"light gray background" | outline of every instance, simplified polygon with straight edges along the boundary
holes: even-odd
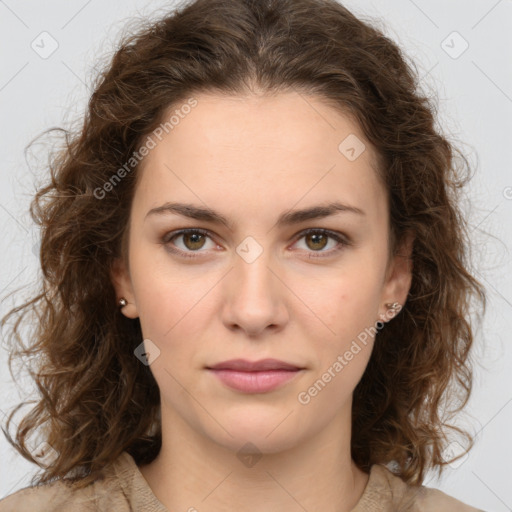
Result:
[[[469,424],[476,435],[476,446],[462,463],[446,470],[440,482],[430,475],[425,483],[486,511],[502,512],[512,510],[512,371],[511,321],[512,315],[512,266],[508,248],[512,239],[512,149],[512,0],[429,0],[346,0],[345,5],[364,18],[376,21],[418,64],[424,88],[438,93],[440,123],[447,134],[465,142],[464,148],[477,170],[468,191],[473,207],[469,211],[476,269],[489,292],[489,308],[482,330],[478,332],[474,356],[477,362],[474,394],[461,424]],[[23,151],[28,142],[44,130],[53,126],[67,126],[84,110],[98,62],[111,54],[117,36],[129,18],[140,15],[154,16],[172,7],[172,2],[141,0],[54,0],[50,2],[0,0],[0,31],[1,185],[0,190],[1,262],[0,291],[2,316],[13,303],[6,295],[15,288],[32,284],[37,277],[37,259],[33,253],[37,238],[28,214],[28,205],[34,190],[34,181],[45,176],[30,156],[26,161]],[[0,445],[0,498],[28,485],[30,477],[37,468],[20,457],[1,436]],[[32,386],[24,384],[23,393],[14,387],[8,371],[6,352],[2,349],[0,362],[1,418]],[[42,47],[40,34],[46,30],[59,44],[53,55],[44,59],[30,47],[33,40]],[[44,161],[44,150],[38,161]],[[48,38],[44,48],[50,48]]]

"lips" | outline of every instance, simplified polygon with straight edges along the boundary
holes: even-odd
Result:
[[[206,368],[216,370],[229,370],[247,372],[270,371],[284,370],[293,371],[301,370],[301,367],[275,359],[265,359],[257,361],[250,361],[242,359],[232,359]]]
[[[219,363],[206,369],[227,387],[242,393],[265,393],[273,391],[296,379],[302,374],[305,369],[290,363],[274,359],[265,359],[258,361],[250,361],[242,359],[235,359]]]

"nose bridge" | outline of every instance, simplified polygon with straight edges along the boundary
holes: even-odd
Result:
[[[270,269],[271,261],[270,251],[266,250],[252,260],[248,261],[242,257],[238,257],[235,266],[234,277],[240,292],[255,295],[262,294],[269,297],[272,295],[272,279],[273,275]]]
[[[284,318],[283,314],[285,310],[280,281],[275,275],[276,270],[270,250],[266,249],[252,237],[247,237],[237,246],[234,261],[234,270],[229,274],[230,283],[223,320],[232,326],[236,324],[241,328],[252,333],[259,332],[268,326],[282,324]]]

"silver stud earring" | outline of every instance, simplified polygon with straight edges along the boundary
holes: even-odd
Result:
[[[118,304],[120,308],[121,308],[125,307],[128,303],[126,299],[125,298],[121,298],[120,300],[119,298]]]
[[[394,311],[402,307],[401,306],[398,302],[397,302],[393,302],[395,303],[387,303],[385,304],[386,308],[391,309]]]

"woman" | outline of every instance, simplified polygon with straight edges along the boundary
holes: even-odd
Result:
[[[45,468],[37,487],[25,488],[0,501],[0,510],[205,510],[447,511],[476,509],[422,483],[428,469],[442,470],[450,461],[450,417],[467,403],[471,387],[470,351],[474,331],[468,317],[470,299],[485,303],[484,287],[468,272],[466,227],[457,205],[457,191],[465,182],[466,159],[434,128],[434,107],[417,91],[417,78],[394,43],[333,0],[195,0],[124,41],[93,92],[83,127],[53,160],[52,181],[38,192],[30,211],[42,228],[41,262],[45,277],[41,293],[23,307],[38,313],[33,345],[17,352],[38,356],[35,378],[42,397],[10,441],[22,455]],[[37,428],[45,434],[31,451],[27,439]],[[454,410],[444,410],[447,397],[458,401]]]

